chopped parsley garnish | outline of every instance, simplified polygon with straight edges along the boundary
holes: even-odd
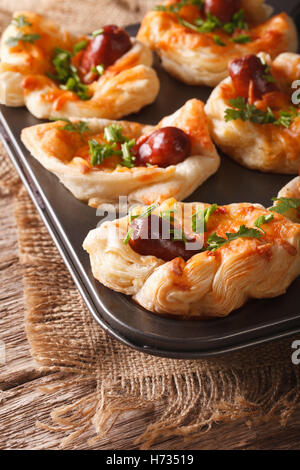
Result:
[[[101,165],[105,159],[117,154],[117,152],[114,145],[103,143],[99,143],[94,139],[88,141],[89,147],[89,151],[91,159],[91,165],[93,166],[97,165]]]
[[[35,41],[40,39],[42,35],[35,33],[27,34],[23,34],[21,30],[20,32],[15,36],[10,37],[6,40],[5,44],[9,45],[11,47],[17,46],[19,42],[20,41],[24,43],[29,43],[33,44]],[[27,26],[32,26],[32,24],[28,21],[24,15],[20,15],[18,16],[13,18],[11,22],[14,26],[18,27],[20,30],[24,27]]]
[[[130,224],[133,220],[137,220],[137,219],[149,217],[154,210],[158,207],[158,204],[156,203],[153,204],[147,207],[148,208],[139,215],[133,216],[130,212],[129,216]],[[130,227],[124,240],[123,242],[126,246],[128,244],[133,233],[133,231],[132,227]]]
[[[121,165],[126,167],[128,168],[132,168],[135,166],[134,162],[136,159],[131,152],[131,150],[135,145],[135,139],[133,139],[126,142],[121,145],[122,156],[122,160]]]
[[[155,9],[156,11],[160,11],[172,13],[176,13],[180,11],[184,6],[191,5],[197,6],[200,10],[202,9],[204,4],[204,0],[182,0],[182,1],[175,4],[170,5],[166,6],[162,5],[156,5]]]
[[[116,142],[121,143],[125,142],[129,139],[123,135],[121,126],[113,124],[114,125],[107,126],[104,131],[104,135],[106,140],[109,142]]]
[[[73,50],[74,55],[75,55],[82,50],[85,49],[88,44],[88,41],[87,40],[83,40],[79,42],[74,45]]]
[[[284,110],[280,111],[278,119],[276,118],[272,110],[269,107],[266,112],[257,108],[257,107],[246,102],[245,98],[241,97],[237,97],[236,99],[229,100],[229,104],[234,108],[228,108],[225,110],[225,114],[224,118],[226,123],[232,120],[242,119],[240,120],[245,121],[249,121],[253,123],[260,124],[271,124],[279,126],[281,125],[287,128],[289,128],[292,123],[294,118],[298,116],[298,112],[296,108],[290,108],[290,111],[286,111]]]
[[[293,122],[296,117],[298,116],[298,112],[296,108],[291,107],[289,111],[284,110],[280,111],[279,116],[279,117],[274,123],[274,124],[279,126],[281,125],[287,128],[289,128]]]
[[[254,223],[255,226],[264,234],[265,234],[265,231],[260,227],[263,225],[272,221],[273,221],[274,217],[274,215],[273,214],[269,214],[267,215],[263,215],[259,217],[258,218]]]
[[[105,66],[102,64],[98,64],[100,65],[94,66],[91,68],[91,70],[93,73],[100,75],[98,76],[102,76],[104,74],[105,70]]]
[[[251,42],[251,37],[249,35],[243,34],[241,34],[237,36],[232,38],[231,41],[235,43],[241,44],[245,44],[249,42]]]
[[[20,32],[16,35],[18,36],[13,36],[7,39],[6,44],[10,46],[11,47],[17,46],[19,42],[20,41],[24,43],[28,42],[29,43],[33,44],[35,41],[40,39],[41,37],[40,35],[35,33],[31,34],[24,34],[21,32]]]
[[[206,20],[201,20],[203,19],[199,18],[195,20],[195,24],[198,26],[197,31],[203,33],[212,32],[216,29],[222,27],[222,24],[220,20],[215,16],[209,13],[208,12]]]
[[[240,10],[240,11],[234,14],[232,18],[232,21],[223,25],[223,29],[226,33],[230,35],[233,34],[236,29],[242,30],[246,30],[248,29],[248,25],[245,21],[245,17],[244,10]]]
[[[277,202],[277,204],[270,208],[269,211],[275,212],[280,214],[284,214],[290,210],[290,209],[294,209],[299,210],[300,208],[300,199],[294,198],[288,198],[283,197],[279,198],[273,198],[272,200]]]
[[[262,237],[264,235],[258,230],[253,228],[249,228],[244,225],[242,225],[237,233],[226,233],[226,238],[218,236],[216,232],[211,235],[208,239],[208,244],[207,249],[210,251],[215,251],[226,244],[232,241],[236,240],[240,238],[255,238],[257,239]]]
[[[198,6],[199,10],[202,10],[204,4],[204,0],[184,0],[175,4],[165,6],[163,5],[157,5],[155,8],[156,11],[161,11],[175,14],[179,23],[188,28],[200,33],[207,33],[212,32],[219,28],[223,30],[226,34],[231,35],[237,30],[249,30],[248,25],[245,21],[244,11],[241,10],[233,15],[231,22],[224,24],[215,16],[208,12],[206,16],[206,19],[198,18],[192,23],[181,17],[179,13],[182,7],[189,5],[194,5]],[[252,40],[249,35],[242,34],[233,40],[234,42],[241,43],[246,43]],[[225,46],[227,45],[218,39],[214,41],[221,46]]]
[[[32,26],[32,24],[28,21],[24,15],[19,15],[18,17],[14,17],[11,22],[14,26],[16,26],[21,29],[22,28],[25,26]]]
[[[123,135],[121,126],[113,124],[114,125],[107,126],[104,131],[104,135],[106,140],[109,142],[116,142],[121,143],[125,142],[129,139]]]
[[[131,149],[135,146],[136,142],[135,139],[128,138],[122,134],[122,127],[119,125],[113,125],[107,126],[104,130],[104,137],[107,143],[99,143],[93,139],[89,142],[91,161],[91,165],[101,165],[105,159],[110,157],[114,155],[120,156],[122,159],[120,165],[129,168],[133,168],[136,157],[132,154]],[[119,150],[117,144],[121,144],[121,149]]]
[[[52,62],[55,68],[56,74],[54,75],[47,73],[50,78],[55,80],[60,83],[60,88],[64,90],[68,90],[73,92],[82,100],[89,100],[91,97],[88,92],[88,86],[84,85],[80,80],[76,67],[71,63],[72,54],[68,51],[57,47],[54,51],[54,56]]]
[[[75,132],[77,133],[81,136],[81,138],[83,133],[88,131],[89,129],[88,124],[85,122],[84,121],[72,122],[68,119],[66,118],[60,118],[56,119],[57,118],[51,120],[60,121],[64,121],[67,123],[60,129],[63,130],[71,132]]]
[[[105,29],[101,28],[97,30],[96,30],[92,33],[92,37],[95,37],[99,35],[103,34],[104,30]]]
[[[207,231],[207,224],[212,214],[218,209],[218,204],[214,204],[209,207],[203,210],[201,210],[195,213],[192,217],[192,228],[193,232],[199,234]]]
[[[54,56],[52,62],[54,66],[56,71],[56,75],[52,77],[55,78],[58,82],[63,82],[67,81],[71,73],[70,70],[71,62],[71,58],[72,56],[70,52],[59,48],[55,48],[54,52]]]
[[[226,46],[226,43],[223,42],[219,36],[215,35],[214,34],[213,38],[216,44],[223,47]]]
[[[122,131],[122,127],[119,125],[112,125],[106,127],[104,132],[105,138],[108,142],[121,143],[121,148],[120,155],[122,156],[122,160],[121,165],[130,168],[134,168],[134,162],[136,159],[130,150],[135,146],[136,142],[135,139],[131,139],[123,135]]]

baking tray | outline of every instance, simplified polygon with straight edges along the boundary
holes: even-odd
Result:
[[[212,356],[295,334],[300,332],[300,314],[299,303],[300,277],[293,283],[286,294],[275,299],[253,300],[226,318],[207,321],[193,320],[178,320],[152,314],[131,301],[129,297],[106,288],[93,278],[88,255],[82,248],[82,243],[89,230],[94,229],[101,220],[96,214],[96,210],[77,200],[59,182],[57,178],[41,166],[29,153],[19,139],[22,128],[42,122],[35,118],[24,108],[8,108],[0,106],[0,123],[3,142],[18,172],[52,237],[86,304],[96,321],[111,335],[129,346],[143,352],[165,357],[190,359]],[[224,204],[235,202],[257,202],[269,206],[272,197],[290,180],[291,176],[264,174],[243,168],[222,154],[222,162],[220,170],[197,190],[188,200]],[[186,100],[195,97],[206,101],[212,89],[204,87],[189,87],[177,81],[164,72],[156,59],[156,67],[161,83],[161,90],[157,101],[143,110],[137,115],[128,116],[128,120],[136,120],[143,123],[154,124],[164,116],[173,112],[184,104]],[[298,6],[298,1],[284,1],[285,9],[290,14],[293,7]],[[132,35],[136,33],[138,25],[132,25],[127,28]],[[272,2],[277,8],[280,12],[280,2]],[[300,19],[300,8],[296,13]]]

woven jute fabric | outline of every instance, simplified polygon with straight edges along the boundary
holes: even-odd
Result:
[[[54,431],[65,431],[65,438],[61,444],[64,448],[73,439],[91,427],[94,431],[96,441],[108,432],[120,414],[127,410],[159,407],[162,411],[156,421],[148,426],[137,441],[141,448],[150,448],[161,437],[167,438],[176,435],[192,440],[215,424],[244,418],[247,423],[257,420],[277,419],[284,425],[300,402],[300,367],[291,365],[292,343],[297,337],[262,345],[257,347],[211,359],[187,361],[158,358],[137,352],[121,344],[106,334],[91,317],[34,206],[17,176],[4,149],[0,147],[0,169],[1,185],[13,193],[19,242],[19,255],[24,271],[24,290],[26,309],[25,324],[32,355],[40,369],[61,372],[61,380],[43,389],[46,394],[62,388],[71,389],[79,383],[90,383],[90,393],[74,403],[53,410],[48,422],[38,424]],[[90,30],[110,21],[125,23],[136,21],[153,2],[125,1],[67,1],[48,0],[40,1],[11,1],[1,1],[0,19],[2,26],[8,22],[11,10],[23,8],[30,8],[42,12],[51,12],[51,16],[75,31]]]

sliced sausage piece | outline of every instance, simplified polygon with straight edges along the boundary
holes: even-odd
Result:
[[[81,73],[86,74],[90,72],[92,67],[96,67],[98,65],[104,65],[105,68],[113,64],[123,55],[131,49],[132,45],[130,37],[125,30],[114,25],[103,26],[103,32],[92,39],[83,53],[81,58],[80,67]]]
[[[132,222],[131,226],[133,230],[133,233],[130,239],[129,244],[134,251],[144,256],[155,256],[165,261],[170,261],[176,258],[180,257],[186,261],[196,254],[201,252],[202,246],[195,238],[187,237],[186,238],[187,243],[194,243],[194,249],[186,249],[186,245],[185,241],[179,241],[172,240],[175,227],[173,224],[163,218],[153,214],[148,217],[142,217]],[[179,234],[182,230],[178,228]]]
[[[155,131],[146,137],[144,137],[138,141],[136,146],[133,150],[136,157],[136,166],[146,166],[146,164],[156,165],[165,168],[171,165],[175,165],[185,160],[191,153],[191,144],[189,136],[182,130],[176,127],[165,127]]]

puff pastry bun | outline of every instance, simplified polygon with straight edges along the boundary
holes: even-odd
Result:
[[[299,204],[298,209],[291,209],[284,214],[287,217],[291,220],[297,223],[300,223],[300,176],[298,176],[288,183],[287,185],[282,188],[278,195],[278,198],[298,199],[299,200]]]
[[[190,85],[205,85],[214,87],[228,76],[228,64],[233,58],[252,53],[267,52],[274,58],[279,54],[286,51],[296,52],[298,43],[296,29],[292,19],[283,13],[267,19],[273,8],[265,5],[263,0],[241,0],[241,7],[245,14],[245,19],[248,24],[249,29],[241,31],[237,29],[233,36],[224,32],[220,27],[210,32],[200,33],[179,22],[176,14],[163,11],[152,11],[147,14],[142,22],[137,38],[148,45],[159,54],[164,68],[173,76]],[[179,12],[182,19],[189,22],[195,28],[194,22],[202,14],[194,4],[183,7]],[[176,6],[177,1],[167,1],[164,6]],[[252,40],[247,42],[247,37]]]
[[[274,219],[263,225],[264,235],[260,238],[239,238],[226,244],[214,251],[205,251],[197,253],[186,262],[180,257],[167,262],[154,256],[143,256],[124,243],[129,223],[129,216],[117,220],[104,222],[101,226],[89,233],[84,242],[83,247],[89,254],[94,277],[107,287],[130,296],[143,307],[154,313],[183,316],[187,318],[198,317],[225,317],[232,311],[240,307],[250,298],[270,298],[283,294],[292,282],[300,273],[300,225],[293,223],[281,215],[274,213]],[[205,239],[214,232],[221,236],[228,232],[237,232],[241,225],[254,228],[256,219],[270,215],[270,212],[259,205],[242,203],[219,207],[209,219]],[[176,203],[176,211],[184,212],[183,225],[190,227],[190,214],[195,213],[201,204],[196,203],[190,204]],[[152,213],[158,215],[173,208],[176,200],[171,199],[166,201]],[[140,214],[145,208],[135,208],[135,214]]]
[[[230,101],[239,97],[231,78],[227,78],[215,88],[207,102],[205,109],[209,120],[211,134],[216,144],[229,156],[245,167],[266,172],[289,174],[297,174],[300,163],[300,118],[299,109],[292,103],[292,84],[300,70],[300,55],[292,53],[285,53],[280,55],[273,61],[267,56],[261,56],[261,60],[265,63],[271,78],[274,82],[266,85],[273,87],[270,91],[264,94],[258,99],[248,100],[247,105],[255,105],[256,111],[264,111],[263,119],[271,110],[273,114],[270,119],[279,118],[275,123],[258,123],[247,120],[237,119],[226,122],[225,117],[227,110],[232,108]],[[284,116],[287,112],[287,122]]]
[[[159,81],[155,72],[151,67],[153,58],[150,49],[139,41],[131,38],[132,47],[123,55],[105,70],[99,78],[87,85],[87,94],[92,98],[85,100],[80,99],[77,94],[71,91],[61,89],[57,81],[49,78],[49,73],[54,73],[52,60],[54,52],[57,48],[71,52],[76,44],[88,42],[87,36],[76,37],[47,19],[35,13],[26,11],[19,11],[14,14],[14,19],[25,18],[25,25],[20,27],[12,22],[3,33],[1,42],[0,85],[0,102],[8,106],[21,106],[26,105],[30,112],[38,118],[73,117],[85,118],[96,117],[116,119],[139,110],[154,101],[159,91]],[[11,41],[18,35],[28,40]],[[38,39],[33,38],[37,35]]]
[[[170,197],[176,196],[179,200],[187,197],[210,176],[216,172],[220,163],[220,159],[210,138],[203,103],[198,100],[194,99],[189,101],[173,115],[166,117],[156,126],[143,125],[138,123],[122,121],[112,121],[101,119],[88,119],[84,121],[88,126],[89,130],[80,135],[75,132],[70,132],[62,129],[64,123],[60,121],[43,124],[27,128],[22,131],[22,140],[31,153],[47,169],[57,175],[60,180],[78,199],[88,202],[90,206],[97,207],[103,203],[117,203],[120,196],[127,196],[130,203],[138,202],[145,204],[150,204],[156,201],[160,202]],[[157,166],[138,166],[131,168],[117,166],[117,162],[114,157],[106,159],[103,164],[96,168],[92,167],[88,160],[88,141],[102,137],[104,128],[113,124],[121,126],[123,133],[131,139],[137,139],[167,126],[175,126],[183,131],[189,136],[191,144],[190,155],[183,161],[175,165],[171,165],[164,168]]]

